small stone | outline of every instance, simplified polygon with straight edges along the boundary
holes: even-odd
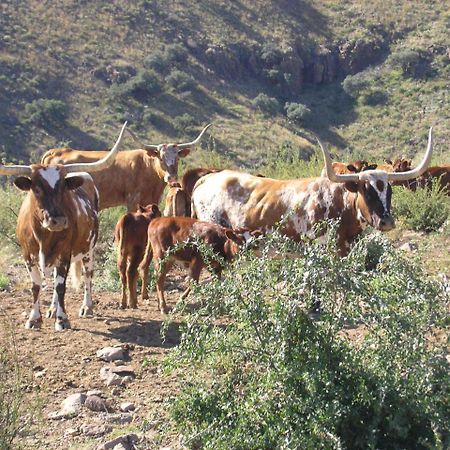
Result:
[[[120,366],[112,367],[110,367],[110,371],[121,376],[134,376],[135,373],[133,367],[124,365]]]
[[[417,247],[415,244],[408,242],[405,243],[399,247],[399,249],[410,253],[417,249]]]
[[[97,357],[105,361],[125,360],[124,359],[125,355],[123,349],[120,347],[106,347],[99,350],[96,353]]]
[[[95,437],[100,437],[112,431],[112,427],[108,425],[92,425],[84,424],[80,426],[80,431],[84,436]]]
[[[104,393],[100,390],[99,389],[95,389],[87,392],[86,395],[87,397],[91,396],[95,396],[104,397]]]
[[[135,406],[133,403],[129,402],[124,402],[120,404],[120,410],[123,412],[133,411],[135,410]]]
[[[129,413],[120,413],[118,414],[110,414],[106,416],[106,422],[110,423],[119,424],[128,424],[132,422],[133,420],[133,415]]]
[[[81,406],[85,403],[86,395],[82,393],[77,393],[71,395],[61,402],[61,408],[60,413],[66,416],[72,416],[77,415],[81,410]]]
[[[122,386],[126,386],[127,385],[133,381],[133,377],[129,376],[124,376],[126,377],[122,377],[120,385]]]
[[[109,405],[100,397],[96,395],[87,396],[84,406],[93,411],[98,412],[108,412],[110,409]]]
[[[69,428],[65,430],[64,435],[65,436],[74,436],[78,434],[80,434],[79,433],[78,429],[74,428]]]
[[[106,386],[117,386],[122,385],[123,380],[124,379],[116,374],[112,373],[111,373],[109,377],[107,378],[105,382]]]
[[[111,391],[111,395],[115,396],[119,396],[122,391],[119,387],[114,387]]]
[[[105,366],[100,369],[100,378],[103,380],[107,380],[111,374],[111,370],[109,366]]]

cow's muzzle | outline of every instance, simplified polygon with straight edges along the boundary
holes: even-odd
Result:
[[[52,216],[46,211],[44,211],[43,216],[42,227],[49,231],[54,232],[61,231],[67,228],[68,226],[68,222],[67,217],[63,216]]]
[[[386,214],[378,219],[376,228],[380,230],[381,231],[389,231],[395,228],[395,221],[391,215],[390,214]]]

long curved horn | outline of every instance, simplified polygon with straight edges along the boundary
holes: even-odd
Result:
[[[127,121],[123,125],[118,138],[116,142],[110,152],[103,158],[98,161],[90,163],[76,163],[64,165],[67,173],[78,172],[94,172],[99,171],[108,167],[113,163],[115,157],[119,150],[124,131],[126,129]]]
[[[414,169],[404,172],[396,172],[388,173],[388,181],[404,181],[418,177],[424,173],[428,167],[431,161],[432,153],[433,142],[432,135],[432,127],[430,127],[428,141],[427,149],[421,164]]]
[[[4,175],[23,176],[30,176],[32,172],[32,170],[30,166],[22,165],[12,165],[8,166],[0,165],[0,175]]]
[[[333,168],[332,164],[331,157],[328,151],[317,136],[316,137],[318,143],[321,148],[324,158],[325,162],[325,169],[326,175],[331,181],[336,182],[355,182],[359,180],[359,174],[336,174]]]
[[[158,150],[159,146],[160,145],[149,144],[145,144],[136,136],[134,132],[127,128],[127,131],[135,142],[138,144],[139,148],[149,150]]]
[[[213,123],[211,123],[206,126],[203,129],[195,140],[191,142],[187,143],[185,143],[177,144],[177,147],[181,149],[194,146],[199,142],[205,132],[212,124]]]

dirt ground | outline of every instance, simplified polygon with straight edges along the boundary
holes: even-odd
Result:
[[[100,291],[94,287],[94,317],[81,319],[77,316],[82,299],[82,293],[69,288],[66,295],[66,304],[72,329],[62,332],[54,332],[54,319],[45,319],[41,330],[25,330],[24,325],[29,313],[31,300],[30,283],[22,264],[15,264],[7,274],[12,287],[0,293],[0,327],[11,326],[15,337],[18,356],[25,373],[29,375],[26,401],[29,406],[28,420],[32,419],[31,426],[24,428],[16,443],[24,449],[68,449],[91,450],[117,436],[129,433],[137,433],[141,439],[138,449],[180,448],[179,436],[170,429],[166,400],[180,389],[176,375],[166,375],[161,368],[162,360],[169,350],[179,342],[179,321],[175,320],[170,327],[165,342],[161,339],[160,331],[164,318],[158,310],[155,291],[150,293],[150,300],[139,304],[138,310],[123,310],[119,308],[120,293]],[[121,346],[127,350],[127,358],[123,364],[131,365],[135,372],[135,379],[126,386],[107,387],[100,377],[100,369],[109,364],[97,358],[96,352],[106,346]],[[60,409],[62,401],[72,394],[99,389],[111,408],[110,412],[94,412],[84,407],[76,417],[56,420],[49,419],[48,415]],[[428,242],[427,254],[434,263],[431,273],[442,271],[449,276],[448,253],[442,251],[442,246],[448,244],[447,238],[443,236]],[[166,280],[166,299],[169,306],[174,306],[184,286],[185,271],[176,267]],[[393,237],[398,247],[405,242],[422,244],[423,237],[417,234],[407,235],[400,234]],[[42,314],[46,312],[52,294],[51,283],[42,294]],[[137,409],[131,413],[121,413],[119,405],[124,402],[132,402]]]
[[[177,448],[178,437],[160,430],[167,428],[167,415],[163,401],[178,390],[176,379],[161,372],[160,362],[169,349],[179,342],[177,321],[171,325],[165,341],[161,339],[160,330],[163,318],[157,307],[156,294],[152,292],[149,302],[139,305],[138,310],[120,310],[119,305],[120,293],[94,292],[94,318],[78,319],[78,312],[82,299],[82,294],[69,288],[65,298],[72,329],[62,332],[55,332],[53,319],[45,319],[41,330],[25,330],[24,325],[30,310],[31,293],[26,286],[26,273],[21,273],[22,281],[9,291],[0,293],[0,323],[12,324],[19,357],[26,373],[31,374],[27,400],[42,414],[34,414],[32,427],[20,436],[17,443],[26,449],[93,449],[100,443],[125,433],[136,432],[145,441],[138,448],[158,448],[166,446]],[[125,387],[107,387],[99,375],[101,367],[112,364],[97,359],[96,352],[102,347],[120,345],[127,349],[128,357],[124,364],[132,366],[136,374],[135,379]],[[71,394],[99,389],[112,407],[112,413],[93,412],[83,406],[81,414],[74,418],[50,420],[47,415],[60,409],[61,402]],[[169,307],[175,304],[180,294],[176,286],[183,286],[182,272],[175,272],[168,281],[167,303]],[[131,423],[120,423],[130,421],[130,413],[120,415],[119,405],[123,402],[132,402],[136,407],[135,412],[131,413]],[[51,302],[51,285],[43,293],[42,314]]]

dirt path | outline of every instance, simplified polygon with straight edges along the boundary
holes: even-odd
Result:
[[[94,318],[78,319],[78,311],[83,295],[69,289],[66,295],[69,318],[73,329],[55,333],[52,319],[45,319],[41,330],[25,330],[24,324],[29,312],[31,295],[29,289],[16,289],[0,293],[0,313],[3,322],[11,323],[14,331],[19,357],[25,367],[29,367],[33,374],[30,384],[28,398],[38,400],[42,406],[42,417],[35,416],[31,431],[19,439],[19,444],[28,449],[90,449],[112,436],[116,436],[122,432],[136,431],[145,436],[147,444],[141,448],[157,448],[161,445],[172,445],[174,437],[157,431],[165,426],[157,418],[164,415],[162,402],[178,388],[175,379],[161,373],[160,362],[169,349],[180,341],[176,322],[170,327],[166,340],[162,342],[160,331],[163,318],[157,307],[156,295],[152,294],[149,303],[140,304],[138,310],[121,310],[119,306],[119,293],[95,292]],[[109,364],[96,358],[96,351],[104,347],[122,345],[128,350],[129,357],[125,364],[131,364],[137,374],[135,380],[125,387],[106,387],[99,374],[101,368]],[[114,410],[111,414],[93,412],[83,407],[80,415],[70,419],[48,420],[48,414],[60,409],[60,404],[69,394],[100,389]],[[126,414],[119,415],[119,404],[125,401],[133,402],[137,408],[130,423],[111,423],[110,421],[126,422],[131,418]],[[94,428],[105,424],[113,431],[98,437],[88,435],[100,430]],[[180,293],[175,290],[167,294],[168,306],[174,305]],[[47,289],[43,294],[44,314],[51,298],[51,290]],[[176,279],[181,283],[181,276]]]

